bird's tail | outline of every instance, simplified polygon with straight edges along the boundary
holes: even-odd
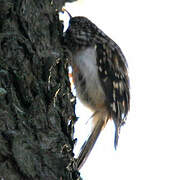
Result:
[[[92,132],[89,137],[87,141],[86,140],[82,147],[77,160],[77,166],[78,170],[81,168],[87,159],[97,139],[101,131],[106,124],[108,119],[108,116],[105,111],[100,111],[102,112],[96,112],[93,116],[93,121],[95,124],[95,125]]]

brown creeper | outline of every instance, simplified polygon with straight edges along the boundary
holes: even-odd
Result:
[[[73,72],[73,78],[78,98],[80,99],[82,103],[93,111],[93,117],[94,127],[92,132],[88,139],[84,144],[78,158],[77,165],[79,170],[87,158],[93,147],[102,129],[106,124],[109,119],[113,119],[115,126],[115,138],[114,143],[115,149],[117,146],[120,127],[124,124],[130,105],[129,79],[127,69],[127,63],[125,58],[121,50],[116,43],[112,40],[106,35],[94,24],[88,19],[84,17],[70,17],[69,26],[65,34],[64,41],[66,45],[72,54],[71,64]]]

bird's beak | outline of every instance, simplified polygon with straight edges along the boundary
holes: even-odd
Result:
[[[67,12],[68,16],[69,14],[70,20],[72,18],[71,14],[64,8],[62,8],[62,12]]]

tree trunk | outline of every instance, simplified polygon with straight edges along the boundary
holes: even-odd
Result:
[[[75,106],[75,101],[70,89],[70,85],[68,77],[68,65],[61,43],[63,31],[63,26],[59,20],[58,12],[64,4],[65,0],[0,0],[0,180],[27,180],[31,179],[36,180],[74,180],[79,178],[79,174],[74,166],[73,151],[72,153],[74,143],[72,135],[76,117],[74,112]]]

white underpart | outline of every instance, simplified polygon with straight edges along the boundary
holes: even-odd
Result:
[[[88,91],[89,96],[96,102],[100,102],[104,101],[105,98],[103,88],[102,90],[101,84],[99,78],[97,66],[96,57],[96,51],[95,47],[90,47],[85,49],[84,49],[77,52],[76,53],[73,57],[73,62],[79,69],[83,77],[86,81],[86,87],[85,91]],[[78,97],[83,101],[83,100],[81,97],[81,93],[80,95],[77,91]],[[91,105],[86,102],[82,102],[87,105]],[[78,87],[76,87],[76,88],[78,92]],[[92,106],[91,108],[93,109]]]

